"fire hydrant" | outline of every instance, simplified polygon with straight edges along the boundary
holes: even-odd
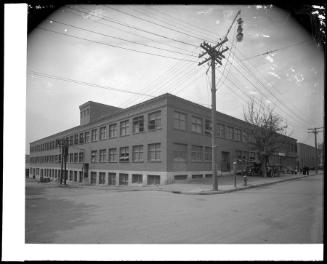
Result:
[[[246,175],[244,175],[243,178],[244,182],[244,186],[247,186],[247,180],[248,180]]]

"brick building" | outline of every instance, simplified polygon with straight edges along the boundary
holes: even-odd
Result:
[[[316,153],[315,151],[315,147],[302,143],[298,142],[297,145],[297,165],[299,169],[303,169],[303,167],[309,167],[310,169],[314,169],[315,167],[315,157]],[[319,160],[318,163],[319,165]]]
[[[88,184],[120,185],[125,184],[168,184],[180,179],[211,177],[211,110],[200,105],[169,94],[165,94],[139,104],[123,109],[92,102],[88,102],[80,106],[80,125],[42,139],[30,143],[30,158],[31,162],[30,177],[49,177],[54,180],[59,177],[61,153],[58,144],[59,140],[65,137],[69,142],[67,169],[68,173],[68,182],[78,182]],[[218,175],[231,173],[233,162],[240,159],[255,161],[257,156],[248,143],[252,139],[248,137],[247,130],[248,124],[242,120],[217,112],[216,118],[217,132],[216,138],[217,150]],[[285,143],[271,161],[281,163],[296,168],[296,140],[285,136]]]

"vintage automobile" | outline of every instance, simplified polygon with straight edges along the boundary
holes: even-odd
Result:
[[[40,178],[40,182],[50,182],[50,178],[41,176]]]

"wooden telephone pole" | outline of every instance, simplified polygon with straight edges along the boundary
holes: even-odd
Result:
[[[216,87],[215,72],[216,62],[222,66],[221,60],[226,57],[222,54],[230,48],[227,47],[221,50],[223,44],[227,42],[228,40],[227,36],[237,17],[241,13],[238,11],[223,40],[214,46],[209,45],[208,43],[204,42],[199,46],[204,49],[203,53],[199,55],[199,59],[205,55],[209,55],[210,56],[198,64],[199,66],[211,60],[211,68],[212,72],[211,76],[212,82],[211,91],[212,99],[211,106],[212,104],[211,113],[211,123],[212,129],[211,134],[212,156],[212,166],[213,186],[213,190],[216,191],[218,190],[217,167],[217,162],[216,139],[215,141],[216,133]],[[237,39],[239,41],[241,41],[243,37],[242,30],[242,24],[243,22],[240,18],[238,21],[239,25]]]
[[[313,133],[315,137],[315,174],[319,173],[318,172],[318,156],[317,139],[317,135],[319,132],[323,132],[323,131],[319,129],[323,129],[323,127],[319,127],[321,128],[309,128],[308,131],[309,129],[308,133]]]

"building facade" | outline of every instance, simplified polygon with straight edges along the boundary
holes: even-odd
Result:
[[[93,102],[88,102],[80,106],[80,125],[45,138],[30,143],[30,177],[49,177],[55,180],[59,178],[61,166],[61,149],[58,144],[62,138],[69,140],[69,145],[67,165],[67,176],[68,182],[91,184],[120,185],[127,185],[168,184],[180,179],[189,179],[211,177],[211,110],[205,107],[170,94],[165,94],[125,109],[122,109]],[[253,140],[247,134],[248,123],[217,111],[216,120],[217,132],[216,136],[218,175],[230,174],[233,169],[233,162],[240,160],[257,161],[257,154],[250,146],[249,141]],[[296,164],[296,140],[285,136],[285,143],[277,154],[279,161],[295,168]]]
[[[302,143],[297,143],[297,165],[299,169],[303,169],[305,167],[309,167],[310,169],[314,169],[315,167],[315,157],[316,153],[315,151],[315,147]]]

